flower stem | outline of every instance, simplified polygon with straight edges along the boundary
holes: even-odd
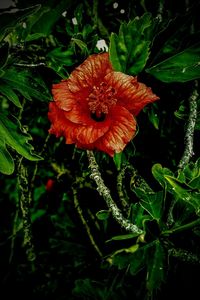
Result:
[[[199,82],[195,81],[195,87],[190,97],[189,98],[189,110],[190,108],[188,122],[186,130],[185,139],[185,147],[183,155],[179,163],[178,167],[181,169],[182,169],[186,166],[190,159],[193,155],[193,148],[194,132],[197,116],[197,99],[199,95],[197,91],[198,83]]]
[[[113,200],[111,196],[110,191],[105,185],[100,173],[97,162],[96,163],[95,157],[92,151],[87,150],[87,154],[89,162],[89,167],[91,171],[91,178],[96,182],[97,186],[97,191],[98,191],[100,195],[102,195],[115,220],[119,223],[121,227],[130,232],[131,232],[138,234],[140,234],[144,232],[128,220],[124,218],[120,210],[117,206]]]
[[[84,217],[83,214],[82,210],[79,204],[79,201],[77,195],[77,191],[76,189],[72,187],[73,197],[74,201],[74,205],[78,213],[83,225],[85,228],[91,243],[94,248],[101,258],[103,255],[96,243],[92,235],[90,228],[87,223],[87,222]]]
[[[182,231],[187,230],[196,226],[200,224],[200,218],[196,220],[181,226],[175,228],[170,230],[163,231],[162,235],[165,235],[177,233]]]

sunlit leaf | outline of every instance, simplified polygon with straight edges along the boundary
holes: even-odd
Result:
[[[165,175],[168,175],[173,176],[173,172],[167,168],[163,168],[161,164],[154,164],[152,168],[152,173],[155,179],[159,182],[162,187],[165,187],[167,182],[166,181]]]
[[[118,240],[124,240],[131,239],[137,236],[138,236],[138,234],[132,233],[128,234],[127,234],[115,236],[108,240],[106,241],[109,242],[115,240],[115,241]]]
[[[9,175],[13,173],[14,171],[14,162],[12,157],[8,151],[6,147],[4,139],[0,136],[0,172],[4,174]]]
[[[107,210],[102,210],[98,212],[97,211],[96,215],[99,220],[107,220],[109,218],[110,214],[111,213]]]
[[[171,176],[167,176],[167,174],[165,177],[172,187],[175,193],[178,195],[179,199],[193,206],[197,215],[200,215],[200,193],[194,190],[194,192],[191,188],[191,187],[186,184],[179,181],[178,179]]]
[[[146,63],[149,56],[151,42],[147,33],[152,26],[153,21],[150,14],[146,13],[140,18],[136,18],[132,21],[127,24],[126,23],[122,23],[119,30],[119,34],[113,33],[111,34],[109,51],[111,63],[112,63],[114,70],[123,72],[131,75],[135,75],[142,71]]]
[[[27,99],[31,101],[33,97],[41,101],[49,101],[51,96],[50,95],[48,90],[44,83],[40,78],[39,75],[35,78],[33,75],[30,71],[26,71],[22,70],[20,72],[16,69],[12,67],[8,69],[7,69],[1,79],[3,85],[2,89],[4,89],[4,93],[8,98],[10,100],[16,105],[20,108],[20,104],[16,97],[16,95],[14,91],[13,90],[17,91]],[[9,88],[11,91],[10,93],[8,90]]]
[[[171,82],[185,82],[196,79],[200,78],[200,44],[198,43],[191,47],[186,49],[183,51],[167,59],[148,69],[146,69],[146,72],[152,75],[161,81],[170,83]]]
[[[3,172],[7,174],[11,174],[14,171],[12,158],[7,149],[6,150],[6,145],[10,146],[11,147],[17,152],[21,155],[29,160],[33,161],[37,161],[42,159],[41,157],[34,153],[33,152],[34,148],[33,147],[29,142],[32,138],[31,137],[28,133],[22,131],[22,128],[20,122],[15,118],[12,120],[2,114],[0,114],[0,128],[1,150],[1,159],[2,157],[1,165]],[[6,166],[8,167],[7,171],[5,170]]]

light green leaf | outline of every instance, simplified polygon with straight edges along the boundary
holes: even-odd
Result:
[[[22,107],[18,97],[14,91],[7,85],[5,84],[1,84],[0,87],[0,94],[1,92],[3,96],[4,95],[14,104],[18,107],[20,108]]]
[[[132,21],[127,24],[126,23],[122,23],[119,30],[119,34],[113,33],[111,34],[109,52],[111,62],[113,67],[115,71],[120,71],[131,75],[135,75],[142,71],[146,63],[149,56],[151,42],[147,33],[152,26],[153,29],[153,21],[150,14],[146,13],[140,18],[137,17]]]
[[[4,174],[9,175],[13,173],[14,169],[14,162],[12,157],[9,152],[8,152],[6,147],[5,142],[0,135],[0,172]]]
[[[118,171],[121,169],[122,158],[123,152],[119,152],[121,153],[115,153],[114,158],[113,156],[113,160]]]
[[[193,206],[197,215],[200,215],[200,193],[195,190],[191,190],[193,189],[188,185],[179,181],[178,179],[171,176],[167,176],[167,174],[165,177],[172,187],[174,192],[179,198],[182,201],[186,201],[184,202],[188,203]]]
[[[17,91],[24,96],[27,100],[32,100],[32,98],[35,98],[41,101],[49,101],[50,99],[50,95],[48,90],[44,83],[40,78],[39,75],[37,77],[33,77],[33,75],[30,71],[26,71],[22,70],[20,72],[16,69],[11,67],[12,68],[6,69],[4,74],[1,78],[1,85],[7,86],[7,89],[11,89],[12,91],[9,95],[7,90],[7,98],[13,102],[14,103],[19,107],[19,103],[17,103],[16,95],[15,97],[14,94],[13,90]]]
[[[173,176],[173,172],[167,168],[163,168],[161,164],[154,164],[152,168],[152,173],[155,179],[159,182],[162,187],[165,187],[167,182],[165,178],[165,175],[168,175]]]
[[[107,210],[100,210],[102,211],[98,211],[96,214],[97,218],[100,220],[107,220],[109,218],[110,214],[111,213]]]
[[[181,52],[167,59],[148,69],[146,69],[146,72],[152,75],[158,79],[158,80],[169,83],[172,82],[185,82],[196,79],[200,78],[200,43],[198,43],[193,46],[188,48]]]
[[[2,169],[4,173],[10,174],[14,171],[12,158],[10,154],[8,152],[6,148],[6,144],[14,149],[21,155],[29,160],[33,161],[37,161],[43,159],[38,155],[34,153],[33,152],[33,146],[30,145],[29,142],[32,138],[31,137],[28,133],[22,131],[22,128],[20,123],[16,118],[10,119],[6,116],[2,114],[0,114],[0,128],[1,150],[1,163]],[[8,167],[8,171],[5,170],[6,166]]]
[[[118,240],[124,240],[131,239],[138,236],[138,234],[133,233],[127,234],[115,236],[105,242],[109,242],[115,240],[115,241]]]

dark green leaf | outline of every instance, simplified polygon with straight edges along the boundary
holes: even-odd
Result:
[[[156,242],[153,248],[149,251],[148,255],[147,266],[148,277],[147,278],[147,283],[146,283],[148,291],[151,293],[155,290],[156,290],[160,288],[163,281],[164,281],[165,275],[164,269],[165,267],[165,261],[166,257],[165,256],[165,252],[163,247],[159,241],[156,241]]]
[[[39,10],[40,6],[41,5],[36,5],[31,7],[23,9],[19,9],[15,12],[6,12],[1,14],[0,21],[0,29],[1,27],[0,36],[0,43],[3,39],[3,38],[13,30],[17,24],[32,14],[36,13]]]
[[[48,57],[58,62],[60,65],[71,66],[75,63],[74,60],[74,51],[70,48],[66,50],[64,50],[60,47],[58,48],[56,48],[47,54],[47,58]]]
[[[46,36],[50,34],[53,26],[59,19],[62,15],[62,13],[68,9],[76,0],[71,0],[65,1],[67,0],[61,0],[63,1],[59,1],[57,5],[54,7],[46,6],[42,7],[39,13],[40,13],[40,16],[32,27],[32,33],[41,33],[45,35]]]
[[[198,43],[191,47],[186,49],[183,51],[173,56],[146,70],[147,73],[149,73],[161,81],[170,83],[171,82],[185,82],[196,79],[200,78],[200,44]]]
[[[11,68],[7,70],[6,69],[5,73],[1,79],[3,79],[4,84],[7,84],[8,88],[13,89],[11,90],[16,90],[22,94],[26,99],[31,100],[35,98],[41,101],[48,101],[50,100],[50,96],[49,92],[44,84],[44,83],[40,78],[39,76],[35,77],[33,76],[31,72],[22,70],[20,72],[16,69],[15,68]],[[11,94],[9,98],[11,101]],[[13,92],[12,95],[13,97]]]
[[[158,221],[159,221],[162,215],[163,202],[164,198],[163,191],[162,191],[154,193],[143,195],[140,202],[141,206],[152,216],[152,218],[157,220]]]
[[[0,49],[0,69],[4,67],[7,61],[9,52],[9,43],[7,42],[1,46]]]

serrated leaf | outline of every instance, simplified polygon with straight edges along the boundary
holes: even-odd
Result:
[[[41,101],[48,101],[50,100],[50,96],[49,92],[45,86],[43,81],[37,75],[37,78],[33,76],[31,72],[27,70],[28,71],[21,70],[20,72],[15,68],[10,67],[12,68],[7,69],[1,79],[3,81],[3,85],[7,85],[8,88],[20,92],[26,99],[31,100],[35,98]],[[13,97],[13,92],[12,95]]]
[[[111,62],[113,67],[115,71],[120,71],[131,75],[135,75],[142,71],[146,63],[149,56],[150,46],[151,42],[149,39],[149,35],[146,34],[147,29],[149,29],[152,25],[152,19],[150,14],[146,13],[140,18],[136,18],[132,21],[127,24],[123,22],[120,27],[118,35],[114,33],[111,34],[109,52]]]
[[[163,247],[159,241],[156,241],[156,242],[153,248],[149,251],[148,255],[147,266],[147,279],[146,286],[150,293],[160,288],[165,278],[164,267],[165,269],[165,258],[166,260],[165,252]]]
[[[27,133],[24,132],[20,129],[22,128],[20,123],[17,119],[13,117],[13,121],[6,116],[2,114],[0,114],[0,138],[2,142],[1,143],[1,152],[3,156],[4,154],[4,160],[2,160],[2,163],[7,164],[9,167],[10,165],[8,173],[11,174],[10,172],[13,171],[13,167],[11,161],[11,155],[7,153],[6,145],[8,145],[14,149],[21,155],[29,160],[33,161],[37,161],[43,159],[38,155],[34,153],[33,152],[33,146],[28,142],[32,139],[31,136]]]
[[[18,9],[17,11],[13,11],[1,13],[0,20],[0,26],[1,30],[0,33],[0,42],[2,41],[4,37],[8,34],[15,28],[17,24],[32,14],[33,14],[39,10],[40,6],[39,4],[28,8],[22,9]]]
[[[4,139],[0,136],[0,172],[4,174],[9,175],[13,173],[14,169],[14,162],[12,157],[8,151],[6,147]]]
[[[181,52],[167,59],[148,69],[146,69],[146,72],[152,75],[158,79],[158,80],[169,83],[172,82],[185,82],[200,78],[200,43],[198,43],[193,46],[188,48]]]

